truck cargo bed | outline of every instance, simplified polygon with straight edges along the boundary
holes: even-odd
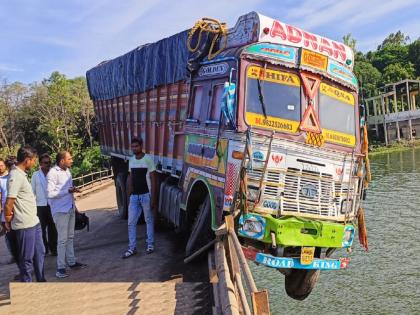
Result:
[[[183,131],[183,125],[185,120],[188,101],[188,92],[189,86],[184,80],[179,82],[163,86],[141,93],[137,93],[108,100],[95,100],[94,103],[100,134],[101,149],[103,154],[124,157],[131,156],[130,143],[132,137],[141,137],[144,141],[144,149],[146,153],[151,155],[159,169],[179,176],[182,169],[185,137]]]

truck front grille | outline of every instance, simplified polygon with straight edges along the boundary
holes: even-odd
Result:
[[[340,212],[343,199],[355,199],[355,192],[357,188],[347,182],[336,182],[331,174],[318,173],[289,167],[286,171],[268,169],[263,179],[262,192],[259,204],[255,210],[259,210],[276,215],[287,214],[316,217],[337,217],[345,215]],[[250,202],[255,201],[262,175],[262,168],[248,171],[248,188],[252,193],[248,194]],[[270,200],[278,203],[278,209],[268,209],[264,208],[264,200]],[[353,213],[354,209],[350,209],[349,214]]]

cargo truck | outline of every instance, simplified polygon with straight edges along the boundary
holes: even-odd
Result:
[[[191,29],[153,43],[141,46],[117,58],[103,62],[87,72],[88,87],[95,109],[102,153],[111,157],[114,174],[119,213],[124,218],[127,214],[127,161],[131,155],[130,142],[133,137],[143,138],[145,152],[153,158],[159,174],[159,213],[178,230],[187,234],[186,255],[190,255],[213,239],[215,230],[221,225],[226,214],[239,213],[236,225],[247,258],[282,272],[286,276],[285,287],[288,295],[296,299],[304,299],[310,294],[322,270],[335,270],[347,267],[349,260],[345,251],[340,251],[341,257],[331,257],[336,249],[351,250],[366,181],[366,157],[362,150],[363,135],[358,102],[358,83],[352,71],[354,59],[352,50],[345,45],[251,11],[240,17],[233,28],[227,29],[225,25],[214,21],[202,20]]]

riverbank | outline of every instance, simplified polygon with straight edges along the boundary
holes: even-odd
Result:
[[[396,152],[409,150],[411,149],[420,147],[420,139],[410,141],[404,140],[397,142],[395,142],[387,146],[376,144],[369,146],[369,156],[373,156],[381,154]]]

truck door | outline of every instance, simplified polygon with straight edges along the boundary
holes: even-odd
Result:
[[[226,150],[227,144],[227,140],[222,138],[218,139],[218,135],[221,111],[221,103],[223,92],[224,84],[227,79],[221,79],[213,80],[210,87],[209,96],[208,107],[206,112],[205,127],[206,132],[203,138],[203,166],[219,173],[225,174],[225,162],[222,155]],[[219,140],[219,145],[216,144]],[[218,150],[219,154],[215,151]]]

